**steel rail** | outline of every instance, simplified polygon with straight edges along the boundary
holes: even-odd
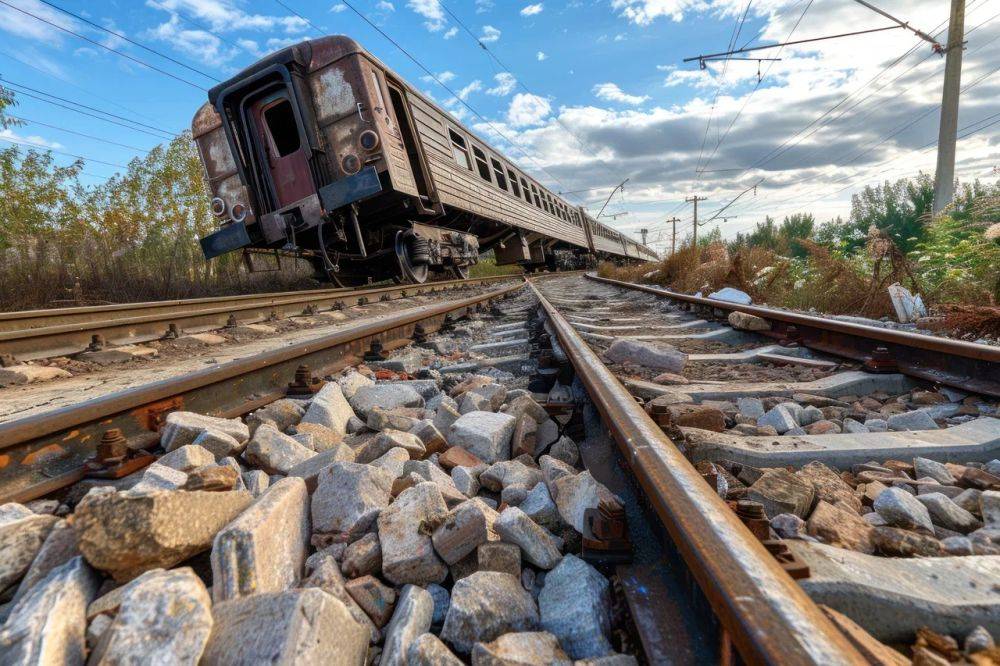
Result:
[[[715,613],[745,661],[758,664],[864,664],[868,663],[735,515],[602,362],[567,321],[533,284],[529,282],[546,313],[561,345],[619,447],[625,459]]]
[[[119,345],[139,343],[164,338],[171,324],[180,332],[193,332],[222,328],[233,314],[241,325],[291,316],[307,315],[306,308],[337,308],[356,304],[362,300],[388,300],[460,287],[481,285],[503,280],[520,279],[516,274],[426,283],[421,285],[397,285],[373,288],[281,292],[265,294],[73,308],[66,312],[56,309],[0,314],[0,354],[8,354],[19,360],[30,360],[77,353],[86,350],[94,335],[100,335],[109,343]]]
[[[287,385],[293,380],[297,368],[304,364],[320,374],[328,374],[359,361],[375,339],[387,350],[409,344],[419,323],[427,334],[440,328],[448,315],[463,316],[524,286],[522,279],[516,284],[466,298],[413,309],[375,321],[366,322],[320,337],[191,373],[124,390],[59,409],[0,424],[0,504],[12,501],[24,502],[45,495],[84,478],[84,464],[107,429],[119,428],[135,449],[155,445],[159,438],[157,430],[169,411],[184,410],[234,418],[284,396]]]
[[[736,311],[758,316],[770,322],[771,330],[755,332],[765,336],[863,362],[875,359],[884,368],[936,383],[944,384],[967,391],[1000,397],[1000,347],[867,325],[753,305],[746,305],[684,294],[650,286],[631,283],[587,274],[587,279],[667,298],[702,308],[731,312]]]

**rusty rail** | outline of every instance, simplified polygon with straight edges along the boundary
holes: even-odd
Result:
[[[517,274],[425,283],[421,285],[396,285],[378,288],[317,290],[126,304],[0,313],[0,354],[8,354],[19,360],[30,360],[76,353],[86,349],[96,334],[112,345],[132,344],[164,338],[172,324],[178,332],[194,332],[220,328],[226,325],[232,314],[241,325],[277,318],[311,314],[310,309],[347,307],[359,303],[359,298],[369,301],[394,299],[459,287],[481,285],[504,280],[521,279]]]
[[[772,664],[863,664],[868,663],[826,617],[712,489],[557,310],[532,286],[547,314],[560,343],[618,445],[625,460],[742,658],[749,663]]]
[[[700,308],[730,312],[737,311],[761,317],[771,323],[771,330],[756,332],[788,344],[794,344],[865,363],[871,370],[898,372],[929,381],[972,392],[1000,397],[1000,347],[866,325],[752,305],[745,305],[673,292],[668,290],[586,274],[586,278],[599,282],[668,298]]]
[[[26,418],[0,424],[0,503],[31,500],[76,482],[84,476],[84,463],[93,453],[105,430],[119,428],[134,448],[154,445],[158,440],[157,429],[168,411],[185,410],[220,416],[237,417],[281,397],[302,363],[320,373],[331,373],[359,361],[375,339],[387,350],[408,344],[419,323],[426,334],[437,331],[448,316],[463,316],[524,286],[520,279],[517,284],[459,300],[421,307],[377,321],[364,323],[321,337],[177,377],[166,379]]]

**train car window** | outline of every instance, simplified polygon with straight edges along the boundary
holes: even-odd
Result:
[[[497,184],[502,190],[507,191],[508,189],[503,167],[497,159],[489,158],[493,167]]]
[[[523,194],[526,201],[530,204],[532,203],[531,196],[529,189],[529,185],[525,178],[520,178]]]
[[[537,189],[535,185],[532,183],[531,188],[534,199],[534,203],[538,208],[542,209],[542,202]]]
[[[521,198],[521,192],[518,185],[517,178],[515,174],[511,169],[507,169],[507,173],[511,186],[511,190],[516,197]]]
[[[295,152],[299,149],[300,143],[297,124],[292,106],[288,100],[284,99],[264,110],[264,117],[275,148],[280,158]]]
[[[480,149],[475,146],[472,147],[474,157],[479,174],[484,181],[491,182],[490,170],[486,160],[486,156]]]
[[[452,145],[453,157],[459,165],[467,169],[471,170],[472,166],[464,138],[453,130],[449,129],[449,133]]]

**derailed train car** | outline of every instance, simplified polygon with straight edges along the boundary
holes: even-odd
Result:
[[[592,258],[653,259],[654,252],[586,215],[546,189],[457,120],[413,88],[347,36],[330,36],[297,44],[270,55],[209,91],[209,100],[196,114],[192,127],[214,196],[211,207],[221,227],[200,242],[207,259],[241,249],[247,257],[260,252],[307,258],[321,275],[343,285],[391,278],[418,283],[438,275],[465,276],[482,252],[493,249],[498,264],[521,264],[527,268],[554,267],[557,252]]]

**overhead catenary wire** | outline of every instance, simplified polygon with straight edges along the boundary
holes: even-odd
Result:
[[[51,124],[17,115],[12,115],[8,114],[7,117],[12,120],[21,122],[25,124],[45,127],[66,133],[86,138],[110,145],[125,148],[137,152],[148,154],[149,150],[121,143],[108,139]]]
[[[28,141],[21,139],[13,139],[0,136],[0,141],[22,146],[26,146],[34,148],[40,148],[48,152],[59,155],[73,158],[74,159],[118,168],[127,169],[127,165],[99,160],[99,159],[87,157],[54,149],[44,144]]]

